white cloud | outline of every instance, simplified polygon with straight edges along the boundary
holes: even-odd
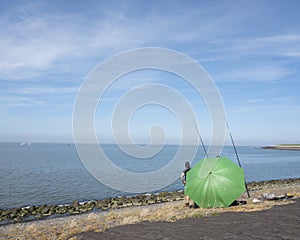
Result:
[[[245,102],[250,103],[259,103],[264,102],[264,99],[258,98],[260,99],[249,99]]]
[[[13,94],[25,94],[29,95],[36,94],[58,94],[60,95],[74,93],[78,91],[78,88],[72,87],[23,87],[25,88],[14,89],[10,91],[9,92]]]
[[[60,87],[42,86],[40,87],[15,87],[12,89],[3,90],[0,98],[0,102],[1,102],[0,106],[2,110],[7,109],[18,107],[34,107],[45,106],[50,105],[58,107],[62,107],[66,106],[70,107],[70,104],[66,104],[66,98],[74,98],[78,88],[72,87]]]
[[[71,109],[79,83],[83,78],[95,65],[119,52],[139,47],[152,46],[171,48],[185,53],[203,63],[211,76],[224,87],[223,92],[231,91],[230,99],[228,109],[235,109],[239,108],[241,112],[258,113],[262,116],[278,109],[278,104],[282,105],[282,109],[291,109],[296,113],[297,95],[293,101],[281,98],[282,93],[278,91],[273,96],[273,102],[264,95],[272,88],[280,89],[282,82],[293,81],[298,75],[298,59],[300,51],[300,34],[297,28],[278,20],[273,27],[267,19],[274,19],[273,13],[269,12],[269,4],[244,2],[236,4],[230,2],[214,4],[194,1],[186,3],[181,1],[127,2],[100,1],[91,3],[80,2],[36,2],[26,1],[21,4],[10,3],[10,8],[0,10],[0,25],[5,27],[0,28],[0,68],[1,108],[50,106],[56,108],[66,105]],[[123,92],[140,84],[159,81],[156,75],[135,75],[112,86],[111,93],[104,96],[104,101],[113,101]],[[174,87],[180,89],[190,100],[195,98],[189,88],[172,82]],[[250,89],[239,88],[239,81],[249,83]],[[255,83],[260,83],[258,92]],[[23,112],[19,113],[21,123]],[[6,111],[0,112],[5,118]],[[244,100],[245,92],[249,100]],[[61,111],[60,114],[70,114]],[[68,120],[71,116],[65,115]]]
[[[49,23],[43,19],[36,18],[32,18],[20,21],[14,24],[10,24],[8,30],[2,33],[2,37],[0,40],[0,69],[2,78],[9,78],[18,79],[38,76],[41,71],[48,70],[56,60],[70,53],[73,49],[66,43],[71,42],[72,38],[66,34],[62,35],[62,30],[49,26]]]
[[[137,11],[143,8],[139,4],[135,7],[122,4],[117,8],[115,4],[110,5],[102,4],[100,9],[95,11],[92,17],[82,12],[68,12],[63,14],[49,13],[42,15],[34,12],[45,11],[46,7],[40,3],[31,14],[32,4],[27,4],[11,14],[18,14],[18,19],[13,21],[9,18],[2,17],[1,24],[8,27],[1,31],[0,46],[0,78],[5,79],[12,79],[35,78],[52,68],[62,68],[62,66],[69,65],[59,71],[78,71],[77,68],[71,68],[79,62],[83,64],[96,58],[100,61],[120,51],[137,47],[153,45],[167,46],[172,47],[182,43],[197,44],[196,55],[202,54],[204,61],[226,60],[253,55],[265,56],[279,54],[287,56],[298,56],[299,51],[295,51],[296,46],[286,46],[292,42],[299,42],[300,36],[296,34],[246,38],[228,38],[228,34],[232,35],[241,31],[237,21],[232,21],[236,19],[245,20],[251,16],[239,14],[238,7],[232,6],[229,12],[227,4],[220,4],[216,6],[208,4],[196,4],[193,8],[192,4],[186,4],[186,8],[173,8],[173,4],[152,4],[146,13],[133,14],[133,10]],[[267,75],[271,77],[273,73],[268,70]],[[98,4],[90,7],[98,9]],[[211,44],[207,50],[207,44]],[[221,10],[223,14],[219,14]]]
[[[132,48],[152,45],[167,46],[171,47],[177,44],[199,41],[203,43],[208,39],[219,34],[224,22],[229,22],[229,17],[225,14],[212,19],[211,15],[215,15],[218,10],[225,6],[206,6],[206,8],[187,6],[188,10],[179,8],[175,12],[171,11],[173,6],[169,4],[165,5],[166,14],[162,14],[161,4],[151,4],[151,8],[146,13],[132,14],[132,10],[139,10],[139,5],[129,11],[124,4],[115,9],[115,5],[109,6],[102,4],[100,10],[95,11],[97,16],[90,17],[86,12],[70,12],[62,14],[50,13],[40,14],[35,13],[45,11],[46,7],[40,3],[33,8],[33,4],[28,4],[10,14],[19,16],[13,19],[4,15],[0,18],[1,24],[8,27],[1,31],[0,46],[0,78],[5,79],[18,79],[38,77],[48,70],[65,64],[72,65],[79,61],[83,64],[95,58],[102,60],[118,52]],[[91,7],[96,9],[100,6],[96,5]],[[197,25],[192,25],[197,21]]]
[[[1,102],[0,106],[2,109],[6,109],[18,107],[24,108],[22,107],[32,107],[41,106],[45,104],[45,101],[40,99],[36,99],[31,97],[20,96],[16,96],[8,95],[10,96],[4,95],[3,94],[0,98],[0,102]]]
[[[280,35],[273,35],[265,37],[238,38],[230,40],[224,40],[226,41],[223,46],[211,51],[217,53],[225,53],[225,57],[228,56],[233,56],[236,58],[242,56],[246,57],[247,56],[261,56],[259,57],[266,56],[292,56],[295,54],[299,53],[300,45],[300,35],[289,35],[284,34]],[[217,43],[220,44],[220,42]]]
[[[283,56],[292,57],[300,57],[300,52],[296,52],[299,50],[297,49],[298,50],[294,49],[296,50],[290,52],[288,51],[284,52],[286,53],[282,53]]]
[[[269,82],[284,78],[292,74],[292,70],[288,68],[283,64],[273,63],[258,63],[255,65],[249,62],[247,66],[247,62],[242,66],[233,67],[224,70],[215,75],[214,79],[218,81],[228,81],[233,82],[240,81],[238,82],[251,81],[265,81]]]

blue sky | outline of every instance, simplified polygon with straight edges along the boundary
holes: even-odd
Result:
[[[247,145],[258,145],[300,142],[300,129],[299,125],[300,113],[300,2],[296,1],[29,1],[10,1],[0,0],[0,97],[0,141],[72,142],[72,115],[75,98],[80,86],[88,74],[97,64],[123,51],[143,47],[159,47],[173,49],[192,57],[203,66],[215,82],[222,96],[227,116],[236,144]],[[175,77],[148,71],[120,78],[104,97],[104,102],[97,110],[95,127],[102,139],[111,140],[110,115],[115,104],[124,93],[137,85],[152,82],[166,84],[178,89],[188,100],[195,109],[204,139],[208,143],[210,136],[210,116],[205,106],[187,85]],[[134,114],[129,128],[135,141],[145,141],[147,129],[154,123],[165,124],[171,142],[178,137],[178,125],[173,115],[157,106],[149,106]]]

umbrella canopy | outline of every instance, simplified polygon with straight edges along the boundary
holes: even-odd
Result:
[[[204,208],[223,207],[227,207],[237,199],[240,195],[246,191],[245,187],[244,176],[244,172],[242,168],[241,168],[226,157],[219,157],[215,158],[206,158],[197,163],[187,174],[186,184],[185,188],[185,192],[199,207]]]

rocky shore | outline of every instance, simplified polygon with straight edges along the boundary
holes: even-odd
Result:
[[[30,206],[19,208],[4,209],[0,209],[0,223],[4,224],[29,220],[40,219],[48,217],[66,216],[71,215],[75,215],[92,211],[105,211],[109,209],[121,208],[138,206],[154,204],[159,203],[182,200],[184,196],[182,191],[176,191],[172,192],[162,192],[155,194],[145,194],[136,196],[126,197],[125,196],[119,197],[110,198],[101,200],[94,200],[82,202],[75,201],[71,204],[57,205],[50,205]]]
[[[25,221],[29,221],[49,218],[73,215],[90,212],[105,211],[109,209],[114,209],[141,206],[145,206],[160,203],[172,202],[176,201],[183,200],[184,196],[183,191],[176,191],[172,192],[162,192],[154,194],[145,194],[136,196],[126,197],[125,196],[105,199],[101,200],[94,200],[83,202],[74,201],[73,203],[61,205],[51,205],[29,206],[20,208],[0,209],[0,225],[13,223]],[[273,188],[280,186],[300,185],[300,177],[295,179],[274,180],[258,182],[252,182],[247,184],[249,191],[257,191],[269,187]]]
[[[183,192],[148,194],[132,197],[122,197],[82,203],[76,202],[69,205],[63,205],[68,209],[66,213],[61,214],[57,213],[49,214],[62,205],[52,206],[52,211],[49,205],[33,207],[41,210],[35,210],[36,215],[31,215],[30,211],[21,222],[15,222],[12,216],[18,216],[23,210],[9,209],[1,210],[1,217],[8,215],[12,224],[5,224],[3,220],[0,229],[0,239],[62,239],[83,240],[90,239],[131,239],[183,239],[182,235],[190,234],[189,239],[222,239],[222,237],[233,239],[241,239],[241,233],[247,233],[250,237],[245,239],[253,239],[253,237],[261,239],[279,239],[299,239],[299,216],[298,211],[300,204],[300,178],[294,179],[277,180],[247,183],[252,198],[248,199],[246,192],[238,198],[238,202],[243,202],[247,204],[239,204],[224,208],[215,208],[207,209],[186,207],[183,200]],[[264,196],[292,196],[287,198],[280,198],[266,199]],[[96,208],[98,202],[103,208],[103,210]],[[30,215],[34,221],[27,221]],[[220,229],[219,233],[213,237],[216,233],[216,229]],[[83,206],[89,206],[86,211]]]

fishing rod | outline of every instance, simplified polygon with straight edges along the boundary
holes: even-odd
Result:
[[[228,122],[225,116],[224,116],[226,123],[227,128],[229,133],[232,144],[236,155],[239,166],[240,167],[242,168],[239,157],[237,151],[233,138],[231,132]],[[248,198],[251,198],[249,193],[247,185],[245,179],[244,182]]]
[[[192,116],[192,118],[194,125],[195,128],[197,132],[203,148],[206,158],[208,158],[207,150],[206,149],[202,138],[200,134],[199,130],[197,126],[194,118]]]

